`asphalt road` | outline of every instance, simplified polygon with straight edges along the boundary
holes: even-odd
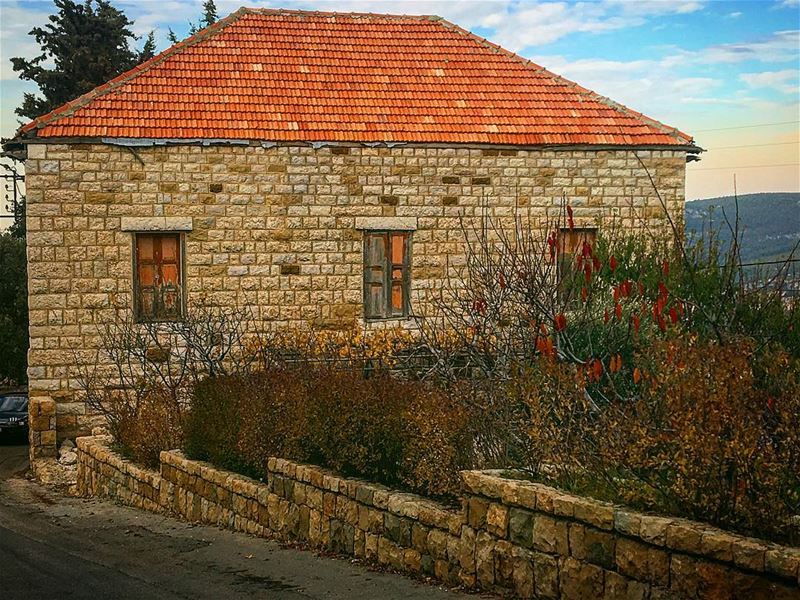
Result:
[[[65,497],[18,475],[20,457],[26,457],[26,447],[0,445],[0,596],[4,600],[52,599],[191,599],[266,598],[278,600],[339,599],[395,599],[455,600],[473,598],[397,575],[370,571],[363,565],[344,559],[318,556],[307,550],[281,547],[278,543],[211,527],[194,525],[98,500]]]

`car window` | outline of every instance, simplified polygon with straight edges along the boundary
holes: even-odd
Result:
[[[27,408],[27,399],[25,396],[17,395],[10,395],[8,396],[0,396],[0,411],[19,412],[24,412]]]

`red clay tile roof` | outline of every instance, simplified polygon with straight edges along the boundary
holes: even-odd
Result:
[[[20,135],[50,137],[267,140],[278,141],[485,143],[518,145],[563,144],[621,145],[692,145],[691,137],[600,96],[437,17],[401,16],[242,9],[102,86],[20,128]]]

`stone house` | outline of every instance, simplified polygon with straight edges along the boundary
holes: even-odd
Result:
[[[274,325],[309,323],[320,327],[410,325],[425,312],[425,291],[439,286],[464,252],[459,219],[479,216],[512,217],[519,210],[534,218],[551,214],[563,195],[569,198],[579,227],[601,228],[611,222],[663,228],[667,220],[650,178],[677,219],[683,210],[685,162],[699,150],[687,135],[615,103],[437,17],[242,9],[102,86],[22,127],[5,149],[24,158],[26,167],[30,330],[29,364],[32,455],[54,455],[57,441],[86,432],[93,418],[75,391],[75,360],[88,360],[98,343],[97,326],[113,318],[116,307],[127,306],[140,319],[179,319],[200,294],[221,304],[246,303],[261,321]]]

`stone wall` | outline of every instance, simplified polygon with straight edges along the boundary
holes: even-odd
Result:
[[[269,459],[266,482],[260,482],[184,458],[179,452],[163,452],[160,473],[150,472],[125,461],[108,448],[109,438],[78,438],[78,489],[81,494],[105,496],[144,509],[174,514],[192,521],[221,526],[261,536],[300,542],[352,556],[415,575],[426,575],[452,585],[512,594],[521,598],[626,599],[736,598],[781,600],[800,597],[800,550],[738,536],[691,521],[647,515],[589,499],[569,495],[540,484],[505,478],[494,472],[463,472],[464,498],[459,510],[362,480],[341,477],[324,469],[275,458]]]
[[[26,169],[30,332],[29,371],[31,412],[43,417],[32,422],[31,441],[34,456],[55,454],[56,440],[88,433],[95,421],[75,393],[78,367],[97,362],[98,325],[114,321],[116,307],[131,306],[133,232],[137,230],[180,230],[185,234],[185,276],[189,305],[203,295],[211,304],[251,306],[257,320],[268,326],[305,323],[334,329],[362,322],[363,228],[412,228],[411,298],[414,312],[424,316],[428,291],[439,287],[465,260],[461,220],[486,214],[507,223],[517,213],[538,223],[555,213],[563,194],[570,200],[578,226],[666,231],[665,213],[648,177],[648,170],[674,218],[681,218],[684,195],[685,151],[535,150],[424,147],[190,146],[131,148],[98,144],[30,144]],[[413,327],[413,320],[388,322]]]

